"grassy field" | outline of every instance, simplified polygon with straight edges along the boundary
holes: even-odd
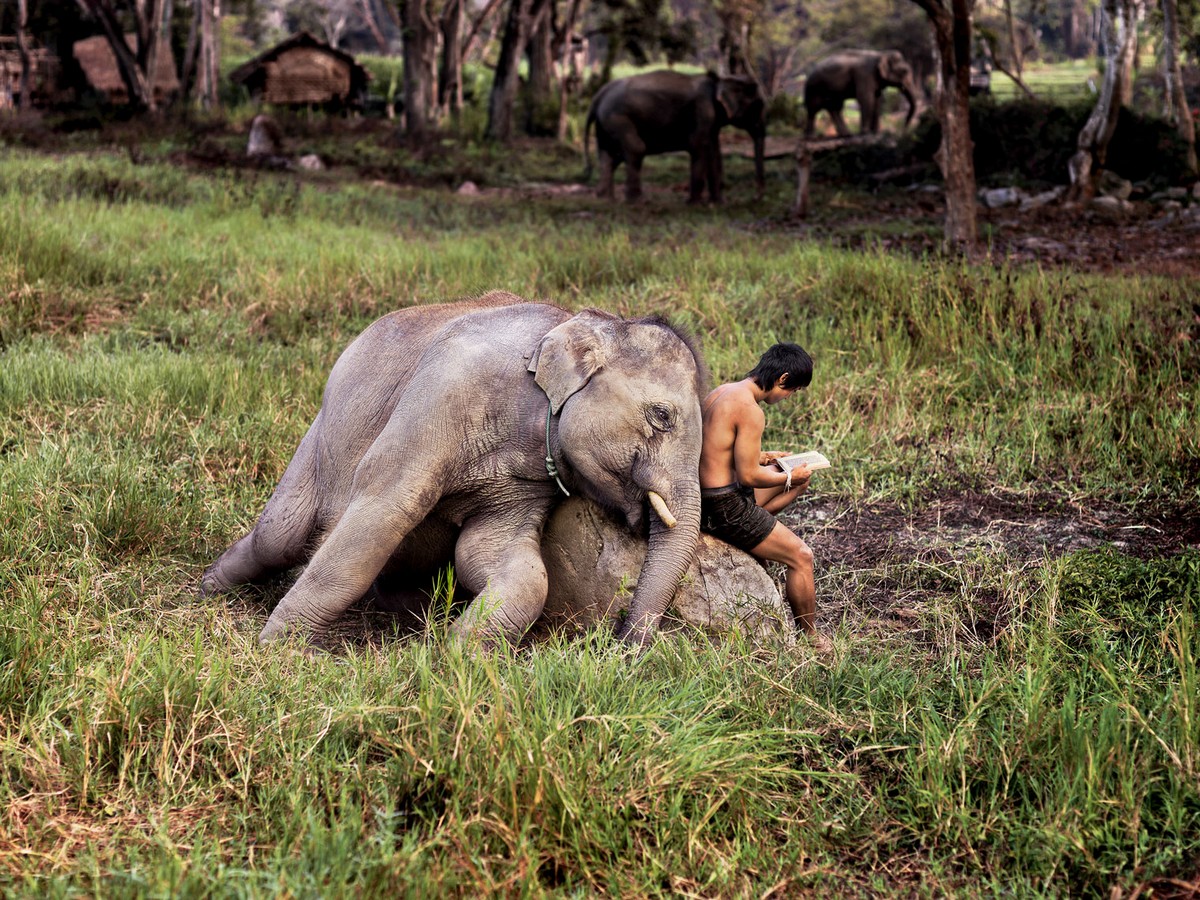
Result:
[[[128,153],[43,156],[5,150],[0,161],[0,889],[35,896],[877,896],[1125,896],[1200,879],[1200,554],[1200,338],[1194,304],[1200,280],[1105,276],[834,250],[761,223],[759,206],[737,198],[724,209],[687,209],[675,195],[636,209],[518,187],[479,198],[386,183],[129,162]],[[601,633],[478,658],[460,655],[437,621],[424,639],[400,640],[380,615],[353,611],[363,637],[317,659],[254,640],[280,587],[197,601],[200,571],[254,521],[316,410],[326,372],[349,339],[385,310],[494,288],[625,313],[663,313],[698,333],[716,379],[739,377],[772,340],[798,340],[817,360],[813,387],[769,417],[769,444],[820,448],[837,463],[788,517],[817,553],[820,626],[835,639],[834,654],[697,633],[666,638],[635,659]],[[1026,517],[945,521],[941,512],[1001,502]],[[1088,541],[1064,538],[1100,521],[1121,525]],[[775,181],[771,202],[785,207],[788,184]]]

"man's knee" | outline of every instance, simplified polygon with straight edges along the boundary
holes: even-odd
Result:
[[[793,568],[812,571],[814,558],[811,548],[801,539],[795,536],[793,545],[791,548],[791,559],[788,564]]]

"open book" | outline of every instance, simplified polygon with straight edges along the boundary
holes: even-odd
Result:
[[[773,461],[783,470],[790,475],[792,469],[798,466],[808,466],[810,470],[828,468],[832,465],[823,454],[817,451],[808,451],[808,452],[782,457]]]

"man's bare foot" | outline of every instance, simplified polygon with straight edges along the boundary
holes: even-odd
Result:
[[[801,632],[801,637],[806,640],[815,652],[820,655],[826,655],[831,654],[834,648],[832,640],[824,634],[815,630],[810,632]]]

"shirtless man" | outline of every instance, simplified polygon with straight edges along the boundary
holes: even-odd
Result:
[[[774,404],[787,399],[812,381],[812,360],[797,344],[782,343],[772,346],[743,380],[718,386],[702,403],[703,437],[700,466],[702,529],[762,560],[772,560],[786,565],[785,594],[798,628],[808,633],[818,648],[827,649],[830,643],[815,631],[815,593],[812,552],[805,542],[774,517],[806,490],[811,472],[806,466],[793,469],[790,490],[787,475],[772,462],[788,453],[777,451],[763,452],[761,444],[766,419],[760,404]]]

